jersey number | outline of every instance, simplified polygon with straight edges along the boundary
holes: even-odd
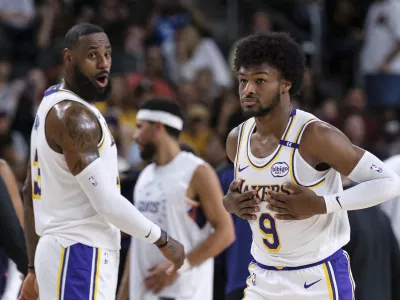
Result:
[[[35,149],[34,159],[33,164],[33,168],[36,168],[37,170],[37,175],[36,179],[33,180],[32,191],[32,197],[35,199],[40,200],[41,198],[41,176],[39,164],[39,158],[37,149]]]
[[[260,215],[259,222],[259,227],[260,231],[264,237],[263,239],[263,243],[269,252],[277,252],[279,251],[281,247],[277,230],[275,220],[272,215],[268,213],[264,213]]]

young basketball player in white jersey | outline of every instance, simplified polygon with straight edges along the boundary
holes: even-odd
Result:
[[[37,299],[34,283],[37,279],[40,300],[73,299],[83,300],[96,299],[110,300],[115,299],[118,272],[120,241],[120,229],[143,241],[156,244],[172,265],[169,272],[173,272],[183,264],[184,254],[182,245],[171,238],[157,225],[146,218],[120,194],[116,145],[103,117],[93,105],[94,101],[105,100],[110,94],[111,88],[107,79],[111,65],[111,48],[108,38],[101,28],[90,24],[81,24],[70,29],[65,38],[66,48],[63,53],[65,70],[62,84],[48,89],[38,109],[31,136],[31,161],[25,186],[25,193],[31,190],[31,197],[25,197],[25,227],[31,273],[26,278],[20,299]]]
[[[248,36],[238,45],[235,62],[239,83],[239,91],[242,111],[249,119],[230,132],[227,142],[227,154],[235,164],[235,180],[224,200],[225,209],[248,220],[253,233],[252,254],[255,260],[249,266],[250,272],[244,296],[245,300],[303,300],[307,299],[324,300],[352,300],[354,296],[354,287],[347,255],[341,248],[349,242],[350,234],[347,210],[360,209],[379,204],[400,194],[400,178],[372,154],[353,145],[341,132],[306,112],[291,107],[290,97],[298,92],[302,82],[305,63],[299,46],[284,33],[270,33]],[[343,192],[340,173],[360,184]]]
[[[181,150],[179,142],[179,136],[183,126],[183,115],[179,106],[176,102],[160,98],[155,98],[144,103],[139,110],[137,116],[137,129],[135,133],[135,139],[139,145],[142,159],[153,162],[142,171],[135,187],[134,196],[135,205],[144,215],[179,239],[185,247],[186,257],[183,267],[171,276],[165,276],[165,271],[169,263],[160,255],[145,243],[134,240],[131,246],[130,265],[126,266],[121,294],[118,300],[128,299],[127,294],[128,284],[130,289],[130,299],[141,300],[186,300],[213,300],[213,258],[220,253],[234,241],[234,230],[231,217],[224,209],[222,202],[223,195],[216,172],[201,159],[191,153]],[[126,276],[130,276],[129,283]]]

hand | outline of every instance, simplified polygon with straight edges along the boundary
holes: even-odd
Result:
[[[389,65],[387,63],[383,63],[379,66],[378,71],[381,73],[388,73],[389,69]]]
[[[314,191],[305,187],[297,185],[291,182],[283,184],[285,189],[291,192],[290,195],[278,193],[268,189],[268,196],[266,200],[269,204],[267,204],[267,208],[277,213],[275,217],[276,219],[285,220],[300,220],[308,218],[318,214],[326,214],[326,207],[324,198],[316,195]]]
[[[172,264],[170,264],[168,268],[165,271],[167,275],[170,275],[177,271],[183,264],[185,257],[184,246],[180,243],[171,237],[170,236],[167,245],[161,248],[160,249],[165,258],[169,260]]]
[[[20,296],[19,296],[18,300],[38,300],[39,298],[39,291],[38,284],[36,279],[36,275],[33,273],[28,273],[28,274],[23,283],[21,290]]]
[[[234,180],[231,184],[228,192],[224,198],[223,203],[225,208],[228,212],[233,213],[242,218],[248,220],[254,220],[258,217],[253,213],[259,212],[260,210],[259,205],[262,201],[256,196],[258,191],[251,190],[241,193],[240,190],[241,180]]]
[[[144,282],[147,289],[152,291],[155,295],[161,292],[166,286],[170,285],[174,282],[175,282],[178,277],[178,273],[174,272],[170,275],[166,275],[166,270],[170,268],[171,264],[171,263],[167,262],[163,262],[161,263],[153,266],[149,269],[149,273],[146,277]]]

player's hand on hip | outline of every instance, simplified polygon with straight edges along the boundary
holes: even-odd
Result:
[[[22,286],[20,294],[18,300],[38,300],[39,298],[39,293],[38,284],[36,279],[36,275],[33,273],[29,273],[25,279]]]
[[[172,284],[178,278],[178,273],[174,272],[170,275],[166,275],[166,271],[172,264],[168,262],[162,262],[151,267],[148,271],[149,272],[144,281],[146,288],[156,294],[160,293],[164,288]]]
[[[169,275],[173,274],[175,272],[183,265],[185,257],[184,246],[180,243],[171,237],[169,237],[168,240],[167,244],[161,248],[160,249],[165,258],[169,260],[172,264],[166,271],[166,274]]]
[[[242,218],[248,220],[254,220],[258,217],[254,214],[260,211],[259,205],[261,201],[257,196],[257,191],[253,190],[249,190],[241,194],[240,188],[241,184],[241,180],[234,180],[230,185],[228,193],[224,196],[223,203],[225,208],[228,212],[233,213]]]
[[[284,188],[290,192],[290,195],[275,192],[271,190],[268,190],[269,197],[266,198],[267,203],[267,208],[277,213],[275,216],[276,219],[285,220],[299,220],[309,218],[315,215],[326,213],[326,207],[324,198],[316,195],[314,191],[305,187],[290,182],[283,184]]]

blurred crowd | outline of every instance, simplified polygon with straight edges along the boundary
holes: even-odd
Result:
[[[232,68],[236,42],[244,35],[257,32],[288,31],[301,45],[307,58],[307,70],[304,78],[302,94],[292,100],[294,106],[312,113],[343,131],[354,144],[368,150],[384,160],[400,153],[400,125],[399,121],[400,93],[400,1],[394,0],[373,1],[341,0],[282,0],[278,1],[214,0],[195,1],[179,0],[0,0],[0,157],[14,173],[17,190],[21,189],[26,173],[27,160],[29,156],[30,133],[36,111],[46,89],[59,81],[62,75],[62,54],[64,33],[74,24],[85,22],[97,24],[104,28],[111,41],[113,61],[111,79],[113,90],[111,98],[96,105],[106,118],[119,150],[119,164],[122,192],[132,201],[132,191],[137,175],[145,165],[132,138],[136,123],[136,109],[142,102],[156,95],[175,98],[186,111],[185,129],[181,136],[182,145],[205,159],[224,177],[231,167],[225,155],[225,140],[229,131],[244,120],[241,114],[235,78]],[[350,214],[350,219],[361,222],[353,234],[365,236],[363,222],[374,222],[375,230],[384,230],[393,236],[391,225],[396,224],[396,216],[391,215],[388,226],[380,210],[372,209],[368,217]],[[355,260],[367,268],[366,261],[359,257],[372,254],[359,254],[366,240],[353,238],[348,252],[357,252]],[[383,272],[390,272],[399,266],[398,244],[394,243],[393,260]],[[357,290],[368,291],[369,279],[356,279]],[[372,293],[358,294],[357,299],[400,299],[394,298],[372,297]],[[122,252],[128,248],[130,238],[124,237]],[[389,238],[380,244],[370,247],[384,247]],[[21,213],[21,205],[15,205],[17,215]],[[221,257],[215,261],[224,267]],[[224,287],[225,283],[218,282],[216,286]],[[219,266],[215,271],[224,273]],[[344,178],[345,186],[351,184]],[[251,233],[245,231],[244,238]]]

